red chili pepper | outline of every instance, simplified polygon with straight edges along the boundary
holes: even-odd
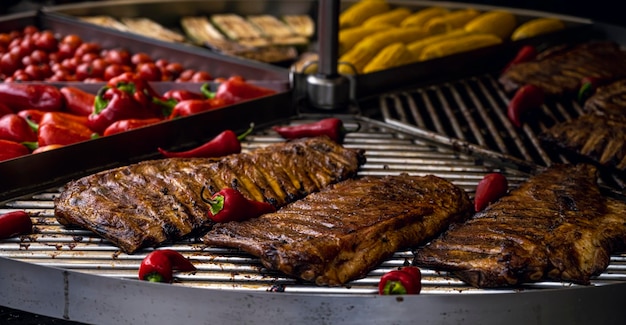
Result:
[[[538,53],[537,48],[531,45],[526,45],[522,47],[521,47],[514,58],[506,65],[503,71],[503,72],[507,70],[512,66],[520,63],[525,62],[531,61],[537,58]]]
[[[194,99],[184,100],[177,103],[172,110],[171,114],[169,115],[168,119],[174,119],[172,118],[187,116],[203,112],[222,107],[226,106],[227,102],[222,99],[214,98],[209,99]]]
[[[500,173],[489,173],[483,177],[483,179],[477,184],[474,202],[476,212],[480,211],[487,207],[490,203],[494,202],[507,193],[508,189],[508,182],[506,177]]]
[[[521,119],[524,114],[529,111],[540,107],[544,102],[544,93],[542,89],[537,86],[531,84],[527,84],[518,89],[511,101],[509,103],[507,110],[507,114],[512,123],[517,127],[521,127],[522,123]]]
[[[93,112],[95,100],[95,95],[76,87],[68,86],[60,87],[60,91],[64,98],[65,102],[65,108],[70,112],[77,115],[84,116],[88,116]]]
[[[32,129],[27,121],[18,115],[12,113],[0,117],[0,139],[8,140],[16,142],[23,142],[36,141],[37,137],[36,133]]]
[[[342,120],[335,118],[326,118],[316,122],[291,126],[274,126],[272,129],[285,139],[292,139],[308,137],[313,137],[325,135],[338,143],[342,143],[345,137],[346,133],[357,131],[353,130],[349,131],[345,129]]]
[[[247,199],[242,193],[237,190],[230,188],[224,188],[213,195],[210,199],[206,199],[201,192],[202,200],[210,205],[208,213],[210,219],[215,222],[243,221],[248,219],[255,218],[263,214],[274,212],[276,211],[275,207],[271,204],[266,202],[261,202]],[[203,187],[202,191],[204,192],[205,188]]]
[[[421,290],[421,272],[419,268],[412,266],[408,266],[387,272],[381,278],[378,286],[380,295],[392,295],[415,294],[419,294]]]
[[[209,158],[220,157],[241,152],[241,141],[253,131],[253,125],[247,131],[238,136],[231,130],[225,130],[209,141],[195,148],[186,151],[178,152],[167,151],[159,147],[158,150],[162,155],[168,158],[172,158],[176,157],[181,158]]]
[[[0,101],[11,108],[15,112],[25,109],[36,109],[46,111],[58,111],[62,109],[64,104],[62,95],[58,88],[52,85],[8,82],[0,83]]]
[[[275,94],[275,90],[255,85],[247,82],[240,77],[232,77],[219,85],[214,98],[223,99],[226,103],[231,104],[245,100],[252,99]]]
[[[106,128],[102,135],[107,136],[127,131],[154,124],[163,121],[159,118],[151,118],[147,119],[129,119],[121,120],[114,122]]]
[[[13,237],[17,235],[28,234],[32,233],[33,224],[30,215],[26,212],[22,210],[19,210],[0,215],[0,239],[4,239]]]
[[[87,126],[98,133],[102,134],[106,128],[114,122],[119,120],[136,118],[137,119],[152,118],[157,117],[152,110],[143,106],[138,102],[128,93],[118,88],[103,87],[98,92],[94,106],[94,111],[88,117]]]
[[[191,272],[196,270],[195,266],[186,258],[178,252],[170,249],[159,249],[151,252],[143,259],[138,271],[138,276],[140,280],[155,282],[160,282],[171,283],[173,280],[173,270],[185,272]]]
[[[168,99],[172,99],[178,102],[180,102],[186,100],[194,99],[201,100],[206,99],[205,95],[204,94],[182,89],[171,89],[173,90],[169,90],[163,94],[163,98]]]
[[[3,161],[11,159],[16,158],[30,154],[30,149],[22,144],[17,142],[8,140],[0,139],[0,161]]]

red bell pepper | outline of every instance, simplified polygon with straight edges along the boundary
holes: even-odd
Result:
[[[507,114],[511,122],[517,127],[521,127],[522,123],[521,119],[524,114],[531,110],[539,108],[544,102],[544,94],[543,89],[530,83],[519,88],[510,102],[507,108]]]
[[[0,139],[8,140],[16,142],[29,142],[36,141],[37,137],[36,133],[32,129],[27,121],[18,115],[12,113],[0,117]]]
[[[326,118],[316,122],[291,126],[274,126],[273,129],[276,132],[282,137],[286,139],[294,139],[308,137],[327,136],[337,143],[342,143],[348,131],[344,127],[342,120],[338,118]],[[350,132],[355,132],[352,129]]]
[[[155,282],[160,282],[171,283],[173,280],[173,270],[185,272],[192,272],[196,270],[195,266],[186,258],[178,252],[170,249],[161,249],[150,252],[141,262],[138,272],[138,276],[140,280]]]
[[[199,100],[206,99],[206,97],[201,93],[194,92],[189,90],[181,89],[172,89],[164,93],[162,97],[165,99],[172,99],[176,101],[176,102],[180,102],[186,100],[195,99]]]
[[[407,266],[385,273],[380,279],[378,287],[380,295],[392,295],[415,294],[419,294],[421,290],[421,272],[419,268],[412,266]]]
[[[210,99],[194,99],[184,100],[177,103],[174,107],[168,119],[172,119],[178,117],[182,117],[191,115],[203,112],[222,107],[227,105],[226,101],[216,98],[212,98]]]
[[[13,237],[19,235],[28,234],[32,233],[33,224],[30,215],[26,212],[22,210],[18,210],[0,215],[0,239],[4,239]]]
[[[161,96],[155,90],[148,82],[132,72],[126,72],[109,80],[106,87],[115,88],[125,91],[136,101],[149,112],[151,113],[151,117],[165,117],[169,115],[174,104]]]
[[[12,109],[6,105],[2,103],[0,103],[0,117],[9,114],[14,113]]]
[[[38,146],[42,147],[50,145],[67,145],[92,139],[98,136],[96,133],[86,126],[87,117],[79,116],[67,113],[59,112],[46,112],[42,117],[38,127]]]
[[[41,117],[39,124],[54,123],[60,124],[67,123],[73,123],[70,125],[79,124],[83,126],[87,128],[87,123],[88,119],[87,116],[82,116],[64,112],[44,112]]]
[[[208,215],[211,220],[219,223],[233,221],[243,221],[249,219],[258,217],[263,214],[275,212],[276,208],[271,204],[267,202],[261,202],[248,199],[239,191],[231,188],[225,188],[214,194],[210,199],[205,198],[202,192],[201,194],[202,200],[209,205]],[[203,187],[202,191],[206,189]]]
[[[84,116],[88,116],[93,112],[95,100],[95,95],[85,91],[79,88],[70,86],[60,87],[60,91],[64,98],[65,102],[65,108],[70,112],[77,115]]]
[[[33,154],[39,153],[56,149],[63,147],[65,145],[59,144],[50,144],[52,145],[47,145],[42,147],[38,147],[33,150],[32,153]]]
[[[17,142],[8,140],[0,139],[0,161],[2,161],[11,159],[16,158],[30,154],[30,149],[22,144]]]
[[[157,123],[163,121],[159,118],[150,118],[146,119],[131,119],[119,120],[114,122],[105,129],[103,133],[104,136],[107,136],[119,133],[138,128],[146,126]]]
[[[36,109],[44,111],[58,111],[62,109],[64,105],[63,97],[58,88],[52,85],[9,82],[0,83],[0,101],[11,108],[15,112],[25,109]]]
[[[225,130],[209,141],[195,148],[186,151],[178,152],[167,151],[161,148],[157,150],[164,156],[168,158],[211,158],[220,157],[241,152],[241,141],[253,131],[253,125],[247,131],[238,136],[232,130]]]
[[[215,95],[215,98],[223,100],[228,104],[236,103],[242,101],[275,94],[275,90],[255,85],[247,82],[242,77],[232,77],[219,85]]]
[[[475,209],[476,212],[481,211],[490,204],[506,194],[508,190],[508,182],[506,177],[500,173],[489,173],[483,177],[483,179],[477,184],[474,201]]]
[[[103,87],[99,91],[96,97],[94,107],[94,111],[88,116],[87,125],[90,129],[102,134],[107,127],[116,121],[126,119],[141,119],[157,117],[154,112],[144,106],[139,102],[135,100],[133,96],[126,92],[118,88]]]

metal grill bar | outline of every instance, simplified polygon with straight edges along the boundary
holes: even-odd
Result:
[[[122,254],[115,246],[88,231],[62,227],[54,217],[54,198],[59,194],[60,188],[54,188],[47,191],[11,201],[0,207],[0,214],[21,208],[38,215],[34,218],[36,234],[0,241],[0,256],[6,258],[52,267],[65,269],[112,278],[135,279],[140,262],[150,250],[145,250],[133,255]],[[348,121],[346,127],[354,128],[360,123],[360,132],[348,134],[345,143],[345,147],[366,149],[367,162],[360,171],[360,175],[386,175],[404,173],[419,175],[433,174],[448,179],[472,195],[476,184],[486,172],[497,170],[506,174],[512,186],[516,186],[527,179],[527,173],[442,147],[398,131],[392,125],[355,117],[355,121]],[[345,286],[336,288],[320,287],[285,277],[281,274],[265,269],[257,258],[234,249],[207,247],[195,238],[168,246],[193,260],[198,270],[193,274],[178,274],[176,285],[198,288],[208,288],[241,291],[279,291],[312,294],[346,294],[350,295],[373,294],[377,292],[378,278],[387,271],[410,262],[413,256],[410,250],[397,252],[394,256],[369,273],[365,278],[354,281]],[[476,289],[468,286],[452,276],[430,270],[423,270],[423,295],[458,294],[510,293],[513,289]],[[593,280],[593,285],[602,285],[626,281],[626,255],[618,254],[612,257],[608,270]],[[245,152],[283,140],[267,128],[249,137],[243,144]],[[577,287],[568,283],[542,282],[524,286],[523,290],[539,290]],[[306,120],[293,120],[292,124],[309,122]]]

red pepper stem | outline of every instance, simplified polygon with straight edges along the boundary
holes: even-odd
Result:
[[[150,282],[165,282],[165,278],[160,274],[158,272],[154,272],[144,276],[143,280]]]

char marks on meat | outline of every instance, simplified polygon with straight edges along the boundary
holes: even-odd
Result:
[[[358,278],[366,276],[370,270],[399,249],[417,246],[434,237],[454,222],[466,219],[474,210],[466,192],[447,181],[433,175],[420,177],[403,174],[396,176],[377,177],[371,176],[341,182],[282,208],[276,212],[242,222],[231,222],[215,225],[202,239],[207,245],[239,248],[258,257],[267,268],[280,271],[285,274],[321,285],[341,285]]]
[[[586,114],[577,118],[556,124],[539,135],[539,138],[548,146],[554,147],[566,152],[588,160],[598,165],[602,166],[619,173],[626,172],[626,121],[615,120],[611,120],[605,117],[593,114]]]
[[[365,161],[364,151],[345,148],[326,137],[317,137],[271,145],[251,152],[232,155],[217,159],[177,158],[146,161],[97,173],[68,183],[55,202],[55,216],[61,224],[83,227],[109,240],[124,252],[132,253],[143,247],[154,246],[193,235],[201,235],[210,227],[211,222],[207,215],[208,206],[201,198],[202,187],[209,189],[204,195],[209,196],[225,187],[237,189],[250,199],[269,202],[278,208],[334,183],[356,176],[358,169]]]
[[[507,91],[512,91],[526,84],[532,84],[542,88],[547,95],[557,96],[571,95],[576,93],[580,86],[581,79],[585,77],[598,77],[610,79],[616,79],[626,76],[626,51],[622,50],[619,44],[609,41],[597,41],[584,43],[546,55],[538,60],[516,64],[505,71],[498,79]]]
[[[584,108],[585,114],[570,120],[557,123],[541,133],[539,137],[543,142],[547,146],[559,149],[564,153],[573,155],[575,159],[582,159],[595,164],[619,174],[626,172],[626,80],[619,80],[599,88],[585,103]]]
[[[528,181],[463,224],[455,225],[429,244],[417,250],[414,261],[415,265],[453,273],[470,285],[481,288],[519,285],[523,283],[550,280],[570,282],[580,284],[589,284],[591,276],[604,272],[609,263],[610,253],[623,247],[626,239],[626,202],[602,195],[596,183],[596,167],[586,164],[573,165],[555,165],[532,177]]]

